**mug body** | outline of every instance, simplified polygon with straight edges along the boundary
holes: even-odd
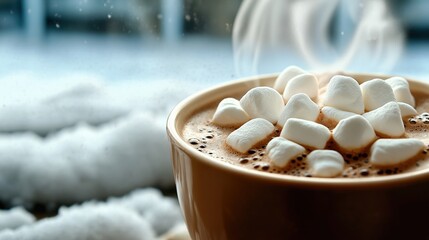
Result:
[[[228,239],[391,239],[420,237],[429,238],[426,227],[429,216],[429,210],[426,206],[429,201],[429,168],[419,171],[386,176],[351,179],[337,178],[331,179],[296,177],[249,170],[211,158],[190,146],[182,136],[182,129],[187,120],[195,113],[208,106],[214,106],[226,97],[240,97],[248,90],[257,86],[272,86],[276,76],[269,75],[245,79],[225,84],[194,95],[181,102],[170,114],[167,124],[167,130],[171,144],[173,167],[179,201],[189,231],[193,239],[215,240]],[[429,95],[429,84],[409,79],[411,91]],[[375,78],[388,78],[388,76],[361,74],[348,74],[360,82]]]

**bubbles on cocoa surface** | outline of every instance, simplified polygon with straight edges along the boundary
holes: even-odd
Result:
[[[358,178],[376,176],[388,175],[395,174],[403,172],[403,168],[407,168],[407,165],[400,166],[387,168],[378,168],[371,165],[368,158],[368,153],[364,152],[356,154],[346,154],[344,157],[346,164],[346,169],[343,173],[342,178]]]
[[[305,176],[310,174],[309,171],[306,160],[306,154],[302,154],[291,160],[286,168],[278,168],[274,166],[271,166],[271,172],[279,174],[283,174],[295,176]]]
[[[192,145],[196,145],[201,141],[199,139],[195,138],[192,138],[188,139],[188,142]]]
[[[264,171],[266,171],[270,169],[270,164],[266,163],[261,163],[261,169]]]
[[[261,171],[265,171],[265,172],[269,170],[272,170],[269,172],[271,172],[276,169],[272,169],[269,163],[265,162],[256,162],[252,164],[254,169],[260,170]]]
[[[256,153],[257,150],[253,149],[249,149],[251,150],[248,150],[248,154],[252,154]]]
[[[405,122],[405,126],[408,127],[410,132],[427,132],[429,128],[429,113],[423,113],[414,117],[409,118],[408,121]]]
[[[249,159],[247,158],[240,158],[239,161],[240,164],[245,164],[249,163]]]
[[[370,173],[368,169],[361,169],[360,171],[360,175],[363,176],[368,176],[369,174]]]
[[[216,137],[216,131],[212,128],[208,126],[209,127],[206,127],[198,128],[198,133],[193,137],[188,139],[188,143],[191,145],[200,152],[206,153],[212,157],[220,159],[224,159],[224,157],[218,156],[215,154],[209,146],[211,141],[213,141]]]
[[[372,167],[370,163],[369,165],[368,153],[367,152],[363,152],[359,153],[355,153],[351,154],[352,153],[343,154],[343,157],[346,164],[346,166],[341,177],[346,178],[367,177],[376,175],[376,169],[373,169],[373,165]]]
[[[310,172],[306,160],[307,154],[302,154],[291,161],[286,168],[279,168],[271,164],[266,152],[266,142],[249,150],[246,154],[242,154],[230,151],[227,149],[219,149],[219,142],[224,141],[229,132],[234,129],[223,128],[207,123],[201,127],[195,128],[191,136],[188,140],[189,144],[200,152],[207,154],[212,157],[231,164],[258,171],[276,174],[297,176],[306,177],[313,177]],[[411,168],[419,167],[421,162],[427,157],[429,150],[429,148],[422,151],[420,160],[412,162],[407,165],[403,166],[387,168],[379,168],[372,166],[369,162],[368,152],[354,153],[348,153],[342,154],[346,163],[344,172],[338,177],[347,178],[363,178],[377,176],[387,176],[407,171]],[[429,134],[429,113],[425,113],[418,116],[411,118],[404,122],[408,132],[415,131],[413,134]],[[331,149],[336,149],[336,145],[331,141],[329,141],[326,148]],[[280,130],[279,129],[270,137],[276,137],[280,134]]]

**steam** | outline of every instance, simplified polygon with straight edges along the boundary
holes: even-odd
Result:
[[[385,0],[354,0],[350,1],[340,0],[244,0],[237,15],[234,25],[233,34],[233,42],[236,72],[240,75],[260,73],[262,69],[279,71],[288,65],[298,65],[315,70],[344,70],[381,71],[385,72],[391,70],[402,53],[404,42],[404,34],[402,28],[387,4]],[[337,8],[344,17],[337,20],[336,25],[342,27],[347,20],[352,24],[346,25],[345,29],[335,29],[333,38],[330,34]]]

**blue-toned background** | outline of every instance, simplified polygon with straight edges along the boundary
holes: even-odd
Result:
[[[124,1],[112,0],[0,0],[0,78],[13,74],[29,74],[38,79],[54,79],[60,81],[62,76],[73,74],[95,75],[111,81],[168,79],[173,78],[200,81],[223,81],[235,78],[231,40],[231,34],[235,16],[241,2],[240,0],[130,0]],[[428,76],[427,63],[429,59],[429,2],[422,0],[411,1],[388,1],[406,29],[407,37],[406,51],[392,72],[414,76]]]

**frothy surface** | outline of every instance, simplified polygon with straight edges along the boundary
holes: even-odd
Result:
[[[200,112],[193,115],[186,124],[183,130],[183,137],[192,146],[216,160],[222,161],[249,169],[279,174],[285,174],[295,176],[300,176],[311,177],[305,154],[298,156],[290,162],[286,168],[277,168],[271,164],[265,149],[270,139],[280,136],[281,128],[277,127],[275,132],[270,136],[245,154],[237,153],[225,144],[227,136],[237,128],[228,128],[216,126],[210,122],[217,106],[213,105]],[[404,172],[415,171],[429,166],[429,146],[415,158],[405,163],[387,168],[376,167],[369,163],[369,149],[363,151],[355,154],[342,154],[345,161],[345,167],[343,173],[338,177],[350,178],[391,175]],[[416,109],[420,115],[415,117],[409,118],[404,122],[407,137],[421,139],[427,147],[429,144],[429,112],[429,96],[421,94],[414,94],[416,101]],[[325,149],[329,149],[338,150],[331,140]]]

